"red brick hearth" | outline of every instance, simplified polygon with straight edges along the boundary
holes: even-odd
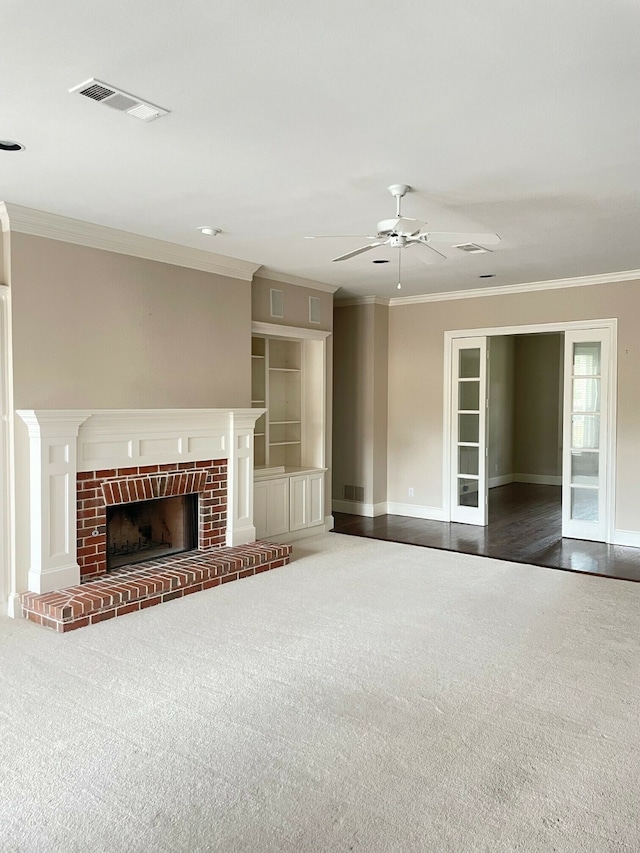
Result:
[[[288,564],[290,560],[291,546],[258,542],[242,546],[214,548],[208,551],[192,551],[182,555],[174,555],[138,564],[134,567],[111,573],[82,584],[43,594],[28,592],[21,596],[24,616],[34,622],[61,632],[66,632],[191,594]]]
[[[227,519],[227,459],[201,461],[81,472],[77,476],[77,556],[82,582],[103,576],[107,570],[106,507],[133,502],[198,493],[198,549],[202,551],[224,545]]]

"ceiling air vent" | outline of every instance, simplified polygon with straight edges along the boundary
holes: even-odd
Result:
[[[489,251],[489,250],[477,244],[473,243],[466,243],[464,244],[459,244],[452,247],[468,253],[485,253]]]
[[[92,78],[77,86],[70,89],[70,93],[76,93],[144,121],[149,122],[168,114],[169,111],[108,85],[98,80]]]

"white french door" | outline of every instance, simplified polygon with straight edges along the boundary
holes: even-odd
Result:
[[[565,334],[564,377],[562,528],[562,537],[607,541],[608,451],[609,435],[609,384],[610,334],[608,329],[568,331]]]
[[[454,338],[452,342],[452,417],[451,490],[450,521],[485,526],[487,522],[486,429],[487,411],[486,395],[487,353],[487,337]]]

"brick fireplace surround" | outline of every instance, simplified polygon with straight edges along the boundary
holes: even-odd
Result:
[[[31,590],[19,596],[24,617],[63,633],[287,564],[292,546],[256,542],[252,519],[252,426],[262,410],[168,410],[135,412],[19,412],[29,427],[31,468],[32,552]],[[197,549],[150,560],[107,573],[106,507],[189,494],[198,494]],[[88,460],[113,461],[113,466],[89,467]],[[222,451],[219,456],[201,459],[205,449]],[[60,554],[61,544],[73,537],[73,544]],[[47,522],[39,528],[35,522]]]
[[[227,509],[227,459],[212,460],[81,472],[77,474],[77,557],[82,580],[97,579],[107,571],[106,548],[106,521],[107,507],[159,498],[198,494],[198,550],[205,550],[225,544]]]

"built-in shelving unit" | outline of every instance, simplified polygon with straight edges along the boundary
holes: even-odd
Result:
[[[324,515],[326,359],[326,333],[280,326],[274,328],[274,334],[264,333],[254,334],[252,341],[252,406],[268,410],[257,421],[254,436],[254,520],[257,538],[281,536],[286,540],[295,534],[294,538],[324,524]],[[259,324],[266,330],[268,324]]]
[[[302,463],[302,381],[303,352],[301,341],[264,337],[254,337],[252,343],[252,406],[268,408],[267,415],[260,418],[256,426],[254,454],[256,467],[300,467]]]

